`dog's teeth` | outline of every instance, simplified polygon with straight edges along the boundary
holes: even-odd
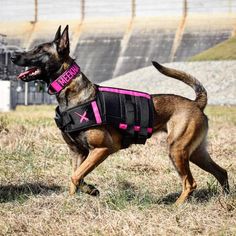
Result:
[[[39,74],[40,72],[40,70],[38,69],[36,70],[29,75],[30,76],[34,76]]]

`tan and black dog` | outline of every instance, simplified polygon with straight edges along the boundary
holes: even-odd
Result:
[[[225,193],[229,193],[229,188],[227,172],[213,161],[205,147],[205,143],[208,127],[208,120],[203,111],[207,103],[207,93],[205,89],[199,81],[190,75],[178,70],[167,68],[153,61],[153,65],[163,74],[186,83],[193,88],[196,94],[196,99],[193,101],[177,95],[167,94],[151,95],[154,106],[154,131],[166,131],[168,136],[167,139],[169,147],[169,156],[181,178],[182,182],[182,193],[175,203],[179,204],[184,202],[197,186],[189,168],[189,160],[204,170],[212,174],[220,183]],[[70,194],[74,194],[78,188],[83,192],[96,196],[99,192],[94,186],[86,184],[83,180],[85,176],[106,159],[111,154],[121,149],[122,134],[111,125],[101,125],[77,133],[73,138],[62,131],[62,136],[70,148],[72,155],[72,173],[70,189]],[[19,78],[26,82],[36,80],[41,80],[47,83],[48,85],[69,68],[74,61],[69,55],[69,42],[68,25],[61,35],[61,27],[59,27],[53,41],[42,44],[27,52],[15,53],[10,60],[17,65],[31,67],[30,69],[20,75]],[[62,112],[68,109],[91,100],[95,97],[97,92],[96,85],[91,82],[83,73],[79,73],[61,92],[56,95],[59,107]]]

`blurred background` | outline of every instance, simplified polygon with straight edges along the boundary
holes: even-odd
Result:
[[[236,28],[236,0],[118,0],[72,0],[68,1],[56,0],[47,1],[43,0],[0,0],[0,82],[12,81],[1,86],[3,88],[10,88],[10,99],[12,106],[19,104],[50,104],[55,102],[54,96],[49,96],[46,92],[45,85],[37,82],[26,84],[16,80],[16,76],[23,70],[10,62],[10,56],[13,51],[27,50],[39,43],[52,40],[59,25],[63,27],[69,24],[70,28],[71,54],[91,81],[99,83],[151,65],[151,61],[155,60],[162,63],[183,62],[194,60],[214,60],[235,59],[233,50],[229,50],[232,55],[224,55],[224,47],[220,55],[213,55],[215,51],[214,47],[223,42],[232,43],[234,39]],[[213,48],[205,57],[207,51]],[[208,57],[212,54],[214,58]]]

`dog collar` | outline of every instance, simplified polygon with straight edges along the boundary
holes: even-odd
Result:
[[[50,84],[48,88],[48,92],[50,95],[54,95],[57,94],[69,84],[80,72],[80,67],[74,62],[66,71],[55,80],[51,83]]]

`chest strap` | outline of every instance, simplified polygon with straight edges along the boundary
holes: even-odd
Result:
[[[105,121],[104,117],[102,117],[100,112],[101,108],[101,104],[97,102],[99,100],[95,99],[97,100],[90,101],[79,106],[70,109],[66,111],[61,113],[59,109],[59,105],[56,109],[56,112],[55,121],[58,127],[64,132],[69,133],[83,130],[93,126],[97,126],[100,125],[105,122]]]

